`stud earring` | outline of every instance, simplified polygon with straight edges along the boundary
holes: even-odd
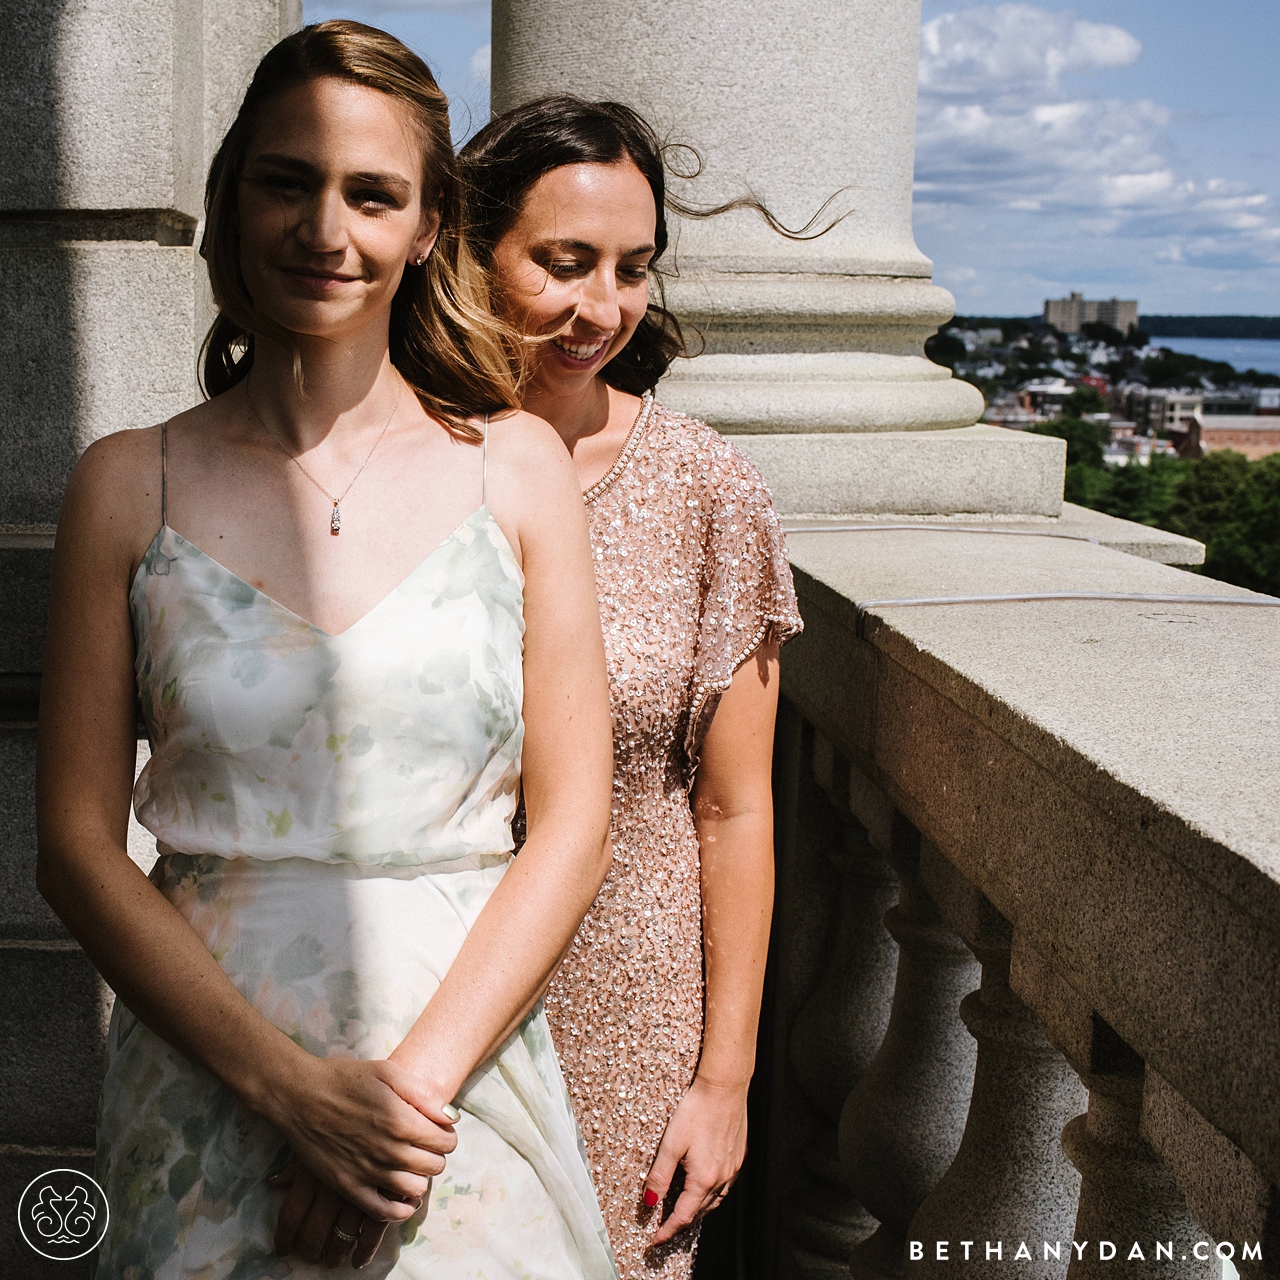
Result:
[[[423,254],[419,254],[415,260],[415,265],[419,267],[423,266],[427,260],[427,255]]]

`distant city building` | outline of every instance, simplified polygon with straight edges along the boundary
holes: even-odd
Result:
[[[1124,466],[1134,463],[1142,466],[1149,465],[1152,455],[1178,456],[1178,450],[1174,443],[1150,436],[1133,433],[1132,424],[1122,424],[1129,427],[1130,431],[1117,433],[1114,427],[1111,441],[1104,449],[1103,459],[1105,464],[1115,466]]]
[[[1280,387],[1262,387],[1236,386],[1228,389],[1215,389],[1205,393],[1203,410],[1204,416],[1247,416],[1258,415],[1265,416],[1280,415]]]
[[[1185,457],[1198,457],[1211,452],[1229,449],[1244,454],[1251,462],[1280,451],[1280,416],[1256,415],[1218,415],[1208,418],[1197,415],[1188,431],[1186,443],[1179,447],[1179,453]]]
[[[1025,384],[1019,393],[1019,401],[1025,409],[1033,410],[1047,417],[1056,417],[1061,415],[1065,401],[1077,388],[1063,378],[1058,378],[1033,380]]]
[[[1147,399],[1148,410],[1147,425],[1150,430],[1181,431],[1186,430],[1191,421],[1203,411],[1203,393],[1180,390],[1152,394]]]
[[[1043,317],[1045,324],[1053,326],[1063,333],[1078,333],[1085,323],[1105,323],[1125,335],[1138,321],[1138,302],[1134,300],[1086,300],[1080,292],[1072,292],[1066,299],[1045,300]]]
[[[1204,412],[1205,397],[1202,390],[1151,388],[1138,384],[1127,384],[1115,389],[1112,394],[1113,406],[1122,416],[1135,422],[1143,433],[1187,431],[1192,420]]]
[[[1022,404],[1017,393],[1005,391],[987,406],[982,419],[985,423],[1017,430],[1023,430],[1032,425],[1046,420],[1045,416]]]
[[[963,342],[967,351],[972,352],[981,347],[1000,346],[1003,341],[1003,331],[998,328],[983,328],[975,330],[954,328],[949,331],[951,335]]]

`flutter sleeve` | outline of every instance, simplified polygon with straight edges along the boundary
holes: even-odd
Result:
[[[780,521],[767,486],[755,466],[730,442],[708,430],[711,441],[703,468],[704,542],[702,605],[695,650],[693,693],[685,741],[687,778],[691,781],[697,767],[701,747],[722,693],[728,688],[737,669],[767,640],[783,643],[803,629]]]

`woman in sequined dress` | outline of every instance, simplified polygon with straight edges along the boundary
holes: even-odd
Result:
[[[746,1147],[746,1111],[771,913],[773,864],[770,768],[780,645],[801,627],[777,515],[758,471],[732,444],[704,425],[655,404],[651,389],[683,347],[677,322],[650,296],[651,266],[666,246],[663,164],[657,139],[625,106],[558,97],[530,104],[491,122],[462,151],[475,240],[488,255],[508,315],[534,342],[523,405],[552,423],[570,450],[587,503],[611,686],[614,731],[613,868],[546,997],[547,1009],[622,1277],[687,1277],[692,1269],[699,1219],[721,1199],[739,1171]]]

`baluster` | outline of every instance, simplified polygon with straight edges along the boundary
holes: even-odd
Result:
[[[1071,1120],[1062,1131],[1062,1146],[1082,1177],[1067,1280],[1131,1280],[1168,1275],[1172,1266],[1181,1280],[1219,1280],[1222,1263],[1215,1257],[1196,1259],[1194,1245],[1209,1238],[1187,1213],[1186,1201],[1170,1169],[1140,1135],[1144,1072],[1143,1060],[1054,970],[1048,961],[1022,937],[1015,934],[1011,975],[1013,989],[1043,1017],[1049,1038],[1060,1047],[1089,1090],[1087,1113]],[[1158,1243],[1171,1250],[1172,1260],[1155,1256]],[[1136,1243],[1142,1255],[1130,1257]]]
[[[887,1028],[897,950],[881,921],[896,896],[896,882],[883,857],[872,845],[866,828],[850,812],[848,801],[849,764],[820,735],[814,735],[813,776],[822,794],[811,797],[814,808],[825,811],[821,847],[829,873],[834,870],[837,905],[832,945],[821,980],[795,1020],[790,1042],[790,1059],[796,1082],[822,1120],[802,1156],[806,1175],[789,1196],[788,1231],[797,1265],[803,1274],[845,1274],[851,1249],[874,1231],[876,1223],[852,1195],[840,1166],[836,1132],[845,1099],[873,1059]]]
[[[1089,1090],[1088,1113],[1069,1121],[1062,1134],[1063,1147],[1083,1176],[1074,1239],[1086,1247],[1073,1252],[1067,1280],[1127,1280],[1168,1275],[1171,1262],[1156,1260],[1156,1243],[1168,1245],[1178,1276],[1198,1280],[1218,1280],[1223,1270],[1216,1257],[1196,1260],[1194,1245],[1208,1238],[1187,1213],[1185,1199],[1170,1170],[1140,1135],[1142,1074],[1085,1074],[1081,1076]],[[1116,1246],[1113,1260],[1103,1257],[1104,1241]],[[1136,1241],[1143,1257],[1128,1257]]]
[[[874,1060],[844,1104],[839,1133],[841,1163],[854,1194],[881,1223],[875,1234],[854,1249],[850,1266],[855,1278],[901,1275],[907,1231],[915,1212],[955,1158],[972,1090],[975,1044],[959,1018],[960,999],[977,985],[978,967],[966,946],[942,925],[939,911],[919,882],[920,836],[907,820],[897,815],[893,825],[890,860],[901,886],[900,902],[885,917],[886,926],[900,946],[888,1031]]]
[[[776,885],[775,912],[762,1010],[760,1048],[752,1091],[760,1111],[753,1109],[747,1162],[734,1192],[747,1200],[749,1249],[760,1275],[793,1280],[796,1273],[789,1228],[796,1209],[791,1199],[797,1186],[808,1179],[803,1152],[823,1120],[809,1104],[795,1080],[790,1060],[790,1032],[800,1009],[821,978],[834,915],[821,848],[826,828],[826,811],[811,770],[815,732],[786,697],[780,698],[774,761]]]
[[[1170,1167],[1185,1195],[1188,1210],[1205,1231],[1224,1243],[1219,1246],[1235,1266],[1243,1280],[1276,1280],[1280,1275],[1280,1190],[1230,1139],[1207,1120],[1165,1080],[1148,1066],[1145,1072],[1140,1133]]]
[[[921,1243],[921,1259],[907,1259],[905,1270],[912,1278],[948,1274],[960,1260],[966,1277],[1001,1277],[1009,1260],[1020,1260],[1019,1275],[1031,1280],[1062,1280],[1068,1271],[1070,1248],[1064,1243],[1047,1252],[1042,1245],[1071,1239],[1081,1178],[1062,1150],[1058,1135],[1085,1102],[1085,1091],[1076,1073],[1046,1038],[1041,1022],[1009,988],[1012,930],[984,896],[927,843],[922,852],[922,878],[953,930],[967,942],[982,964],[981,988],[963,999],[960,1014],[978,1046],[972,1098],[960,1148],[952,1165],[921,1206],[910,1225],[909,1240]],[[987,1257],[986,1242],[1000,1242],[999,1256]],[[969,1238],[972,1255],[965,1261],[961,1240]],[[1031,1261],[1016,1258],[1023,1243]]]

